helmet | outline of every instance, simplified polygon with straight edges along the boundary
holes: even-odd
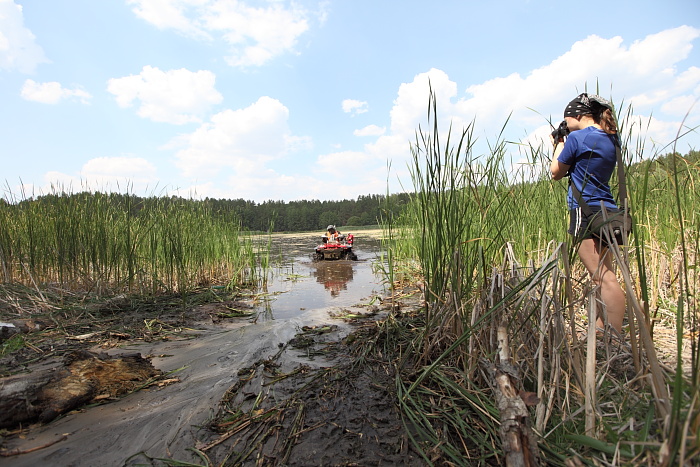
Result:
[[[327,228],[327,230],[335,230],[335,225],[329,225]]]

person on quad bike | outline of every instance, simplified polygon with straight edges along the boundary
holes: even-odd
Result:
[[[338,243],[340,240],[341,235],[339,231],[338,232],[334,225],[330,225],[327,227],[327,231],[325,235],[326,239],[326,242],[334,243]]]

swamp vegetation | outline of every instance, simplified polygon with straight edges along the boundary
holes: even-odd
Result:
[[[644,122],[633,120],[631,107],[619,114],[631,209],[636,222],[628,244],[613,249],[620,279],[628,299],[624,341],[607,334],[596,338],[594,325],[598,296],[567,237],[566,183],[549,180],[550,147],[522,147],[523,163],[513,167],[506,159],[508,142],[496,141],[487,159],[474,154],[473,126],[457,134],[440,130],[433,96],[428,109],[429,131],[418,130],[414,145],[412,171],[415,194],[399,222],[385,222],[392,283],[422,279],[426,302],[424,312],[409,322],[395,321],[385,340],[385,349],[400,349],[397,359],[397,398],[414,441],[427,461],[436,455],[450,465],[504,463],[515,465],[549,464],[556,465],[695,465],[700,455],[700,353],[698,327],[700,201],[697,192],[700,175],[697,152],[660,157],[644,144]],[[521,400],[507,399],[498,379],[504,377]],[[672,356],[664,363],[658,359],[658,347],[665,347]],[[631,134],[642,135],[631,142]]]
[[[597,291],[590,282],[567,237],[566,184],[548,179],[550,148],[521,146],[522,164],[508,163],[509,142],[501,140],[491,144],[488,158],[474,153],[473,125],[455,134],[438,126],[435,99],[430,97],[427,132],[420,128],[411,147],[413,192],[402,197],[382,196],[384,250],[377,263],[392,293],[387,299],[399,301],[407,291],[421,290],[424,300],[418,311],[388,313],[384,319],[362,328],[362,337],[353,340],[354,369],[379,361],[388,382],[414,452],[428,465],[535,465],[692,465],[700,458],[700,356],[698,320],[700,203],[697,194],[700,172],[697,151],[683,155],[647,145],[644,122],[633,120],[631,107],[618,112],[634,228],[628,244],[614,250],[620,280],[625,286],[628,309],[623,341],[607,334],[596,339],[594,326],[588,326],[597,311]],[[84,193],[79,196],[58,194],[41,202],[9,200],[0,204],[0,308],[24,312],[24,318],[47,312],[56,321],[90,313],[89,303],[131,302],[174,312],[188,302],[229,298],[263,281],[272,259],[267,235],[251,235],[234,216],[217,216],[209,203],[152,199]],[[30,343],[20,336],[2,341],[2,356],[14,353]],[[160,320],[145,321],[144,333],[167,335]]]

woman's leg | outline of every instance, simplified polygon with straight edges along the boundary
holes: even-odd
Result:
[[[621,334],[623,320],[625,313],[625,295],[617,280],[616,276],[612,269],[611,254],[606,246],[601,247],[600,242],[594,239],[590,238],[582,241],[579,246],[578,250],[578,254],[589,273],[594,283],[600,286],[602,299],[606,308],[608,323]],[[603,322],[599,316],[597,323],[599,327],[603,327]]]

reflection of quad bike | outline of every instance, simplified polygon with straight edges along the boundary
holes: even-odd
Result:
[[[330,241],[326,236],[322,236],[322,244],[317,246],[313,256],[314,260],[335,260],[340,259],[357,260],[357,256],[352,249],[354,240],[354,236],[351,234],[346,235],[341,235],[338,237],[338,241]]]

